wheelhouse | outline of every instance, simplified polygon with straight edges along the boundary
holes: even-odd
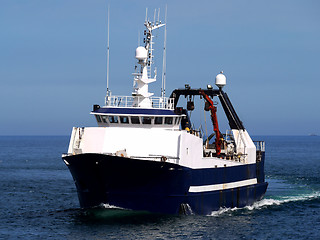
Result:
[[[180,124],[184,114],[176,114],[174,111],[165,109],[153,109],[131,108],[113,108],[105,107],[101,108],[96,105],[94,106],[94,110],[90,113],[96,116],[95,117],[99,127],[132,127],[155,128],[160,128],[179,129]]]

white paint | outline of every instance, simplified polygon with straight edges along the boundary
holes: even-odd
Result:
[[[190,192],[194,193],[205,192],[221,190],[223,190],[240,187],[246,186],[254,184],[257,184],[257,179],[255,178],[253,179],[251,179],[234,182],[221,184],[206,185],[200,186],[190,186],[189,191]]]
[[[84,129],[80,142],[80,148],[82,153],[107,153],[116,154],[117,151],[126,149],[127,156],[133,156],[148,157],[156,155],[159,156],[171,156],[177,158],[179,157],[179,140],[180,132],[171,130],[140,128],[105,127],[88,127]],[[70,139],[69,149],[68,153],[73,154],[76,143],[79,139],[79,137]],[[75,130],[76,132],[80,130]]]
[[[255,163],[256,161],[256,147],[251,138],[246,130],[242,130],[232,129],[232,133],[235,140],[236,148],[236,153],[239,154],[240,157],[241,155],[240,160],[244,163]]]
[[[167,157],[169,162],[175,163],[185,167],[196,169],[211,168],[217,168],[244,165],[246,162],[240,162],[213,157],[203,157],[203,139],[184,130],[174,129],[167,129],[151,127],[147,128],[143,127],[122,127],[119,123],[119,127],[99,127],[73,128],[69,145],[68,154],[95,153],[117,155],[117,152],[125,149],[126,156],[143,160],[160,161],[161,156]],[[248,153],[247,159],[255,161],[255,148],[245,148]],[[239,144],[239,152],[243,145]],[[246,146],[250,145],[247,140]]]
[[[68,167],[70,165],[68,161],[64,160],[64,162]]]
[[[75,141],[75,137],[77,128],[75,127],[73,127],[70,139],[69,148],[68,146],[68,151],[69,155],[71,153],[73,153],[73,148],[74,148],[73,144]]]
[[[190,167],[192,168],[200,162],[198,161],[202,161],[203,155],[203,142],[202,138],[199,137],[189,133],[186,131],[180,131],[181,136],[180,145],[180,150],[181,148],[180,155],[180,164],[184,166]]]

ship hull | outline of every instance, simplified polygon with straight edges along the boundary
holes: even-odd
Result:
[[[77,154],[63,157],[72,175],[76,185],[81,208],[89,208],[105,204],[128,209],[170,214],[188,214],[190,213],[206,215],[222,207],[242,207],[253,204],[254,202],[262,199],[266,191],[268,185],[264,180],[264,172],[263,167],[264,159],[264,155],[259,163],[238,166],[218,168],[192,169],[175,164],[166,162],[159,162],[98,154]],[[221,185],[226,186],[230,183],[232,187],[219,189],[214,188]],[[253,185],[248,183],[253,179],[257,179]],[[248,181],[247,185],[236,184]],[[204,189],[209,186],[214,187],[212,189]],[[197,189],[192,191],[189,189]]]

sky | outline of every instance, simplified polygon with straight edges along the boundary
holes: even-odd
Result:
[[[136,62],[134,57],[135,49],[143,36],[146,7],[150,17],[154,10],[160,8],[160,18],[164,21],[164,11],[167,3],[167,74],[166,90],[167,96],[176,88],[181,88],[187,83],[196,88],[204,88],[209,84],[214,85],[215,77],[222,69],[227,78],[227,84],[224,88],[233,104],[244,125],[251,135],[297,135],[320,134],[320,24],[320,1],[279,0],[226,0],[142,1],[68,0],[0,0],[0,135],[70,135],[73,126],[96,126],[95,120],[90,113],[93,104],[103,105],[106,92],[107,9],[110,6],[110,88],[113,95],[131,95],[132,90],[134,66]],[[150,84],[150,90],[160,96],[163,42],[163,29],[159,29],[156,34],[155,53],[158,57],[154,60],[158,70],[158,82]],[[204,121],[202,110],[193,113],[196,122]]]

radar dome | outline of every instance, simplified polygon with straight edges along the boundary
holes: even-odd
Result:
[[[226,84],[226,78],[224,74],[223,75],[223,71],[221,71],[220,74],[217,75],[215,79],[215,82],[216,86],[220,87],[218,88],[223,88]]]
[[[136,59],[141,60],[146,60],[148,55],[147,50],[144,48],[146,47],[140,46],[137,48],[136,49],[135,55]]]

